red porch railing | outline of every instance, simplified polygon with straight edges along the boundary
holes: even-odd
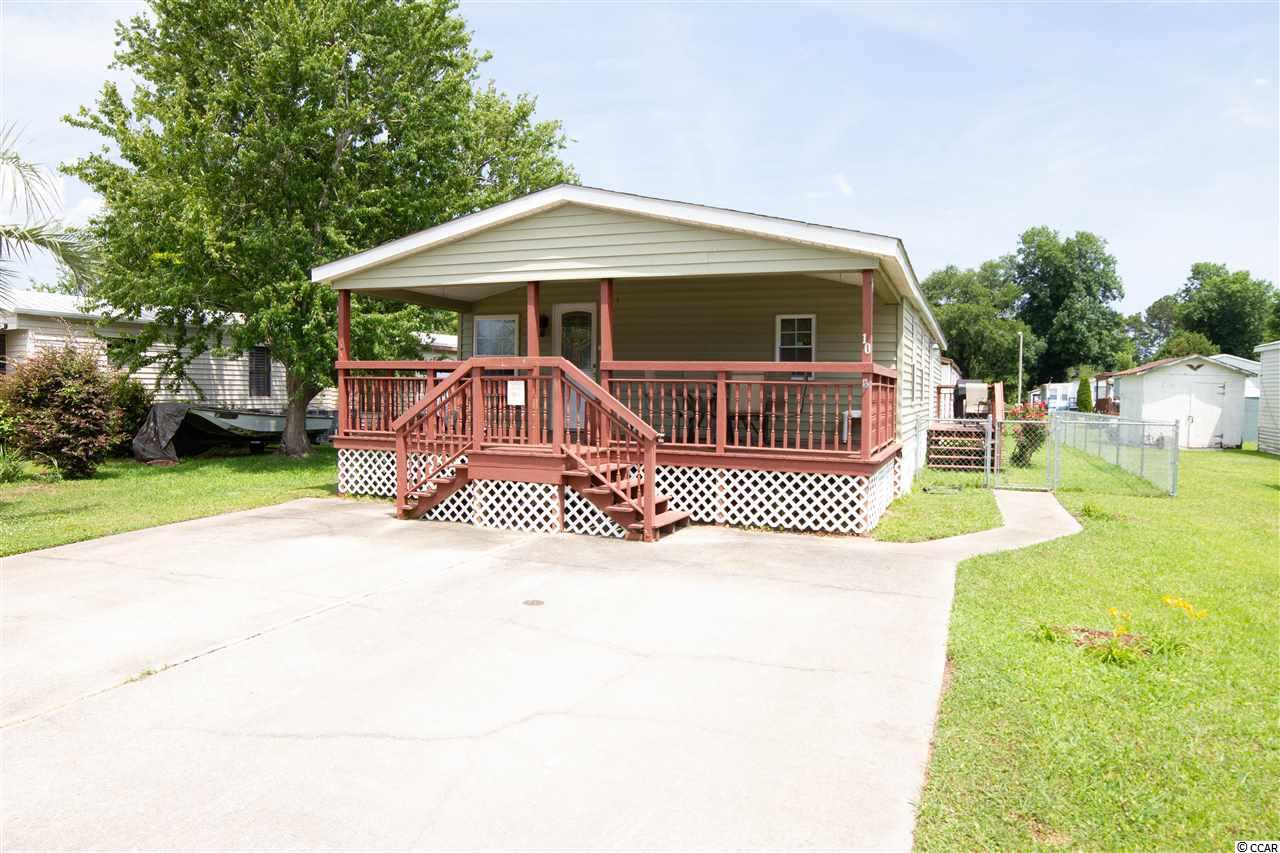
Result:
[[[896,371],[868,362],[779,363],[775,362],[613,361],[602,363],[603,388],[640,421],[654,430],[663,449],[718,454],[766,452],[871,459],[896,442]],[[556,377],[561,358],[471,359],[485,446],[562,447],[555,434]],[[339,362],[340,438],[394,438],[393,422],[431,393],[461,362],[348,362]],[[571,401],[559,399],[568,408],[562,425],[607,433],[602,425],[589,423],[593,391],[583,387]]]
[[[896,371],[867,362],[831,362],[811,363],[741,362],[610,361],[601,365],[609,377],[605,386],[621,401],[657,430],[666,448],[722,454],[737,452],[768,451],[853,455],[870,459],[896,440]]]

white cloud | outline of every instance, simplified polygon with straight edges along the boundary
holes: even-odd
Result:
[[[841,195],[848,197],[852,195],[852,188],[847,178],[843,172],[839,172],[834,175],[833,180],[835,186]]]

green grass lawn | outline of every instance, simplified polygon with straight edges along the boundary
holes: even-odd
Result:
[[[1170,498],[1110,466],[1068,451],[1059,499],[1085,525],[1082,534],[1026,549],[968,560],[959,567],[949,646],[952,679],[944,696],[916,836],[921,849],[1068,847],[1088,849],[1227,849],[1233,840],[1280,838],[1280,460],[1247,451],[1181,453],[1179,497]],[[1110,607],[1129,614],[1130,631],[1168,647],[1123,664],[1105,662],[1069,641],[1047,639],[1039,627],[1112,629]],[[1187,600],[1208,614],[1197,620],[1161,601],[1166,595]]]
[[[336,489],[336,452],[331,448],[319,448],[306,460],[295,460],[273,454],[183,460],[179,466],[169,468],[143,465],[130,460],[110,460],[101,467],[92,479],[49,483],[30,481],[0,486],[0,556],[8,555],[152,526],[307,497],[333,496]]]
[[[896,499],[871,535],[878,540],[896,542],[918,542],[1000,527],[1002,520],[991,491],[982,487],[982,473],[923,470],[917,473],[912,492]]]

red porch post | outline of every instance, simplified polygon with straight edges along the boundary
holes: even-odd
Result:
[[[350,360],[350,319],[351,295],[349,290],[338,290],[337,322],[338,326],[337,357],[339,362]],[[337,374],[338,435],[345,435],[349,429],[349,418],[347,400],[347,369],[339,367]]]
[[[540,282],[528,281],[526,287],[526,355],[532,358],[539,357],[540,337]],[[530,379],[526,384],[526,434],[530,443],[539,443],[541,438],[540,431],[541,419],[539,393],[540,384],[534,378],[539,372],[536,367],[529,370]]]
[[[613,322],[614,310],[613,300],[614,292],[614,282],[610,279],[603,279],[600,283],[600,357],[602,362],[608,362],[614,360]],[[609,371],[601,369],[600,374],[601,383],[608,391]]]
[[[874,280],[873,270],[864,270],[862,274],[861,312],[862,332],[862,356],[860,360],[864,362],[873,362]],[[873,408],[878,402],[873,390],[873,378],[864,373],[862,377],[861,430],[861,442],[860,453],[864,459],[870,456],[874,413]]]
[[[539,310],[540,282],[531,281],[526,284],[526,354],[530,357],[539,357]]]

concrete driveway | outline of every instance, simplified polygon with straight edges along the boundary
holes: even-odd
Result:
[[[919,546],[694,527],[654,545],[394,521],[383,503],[310,500],[131,533],[6,559],[1,569],[3,811],[0,837],[5,848],[613,848],[908,847],[941,685],[955,560],[973,553],[1030,543],[1077,529],[1051,496],[1000,494],[1006,529]]]

